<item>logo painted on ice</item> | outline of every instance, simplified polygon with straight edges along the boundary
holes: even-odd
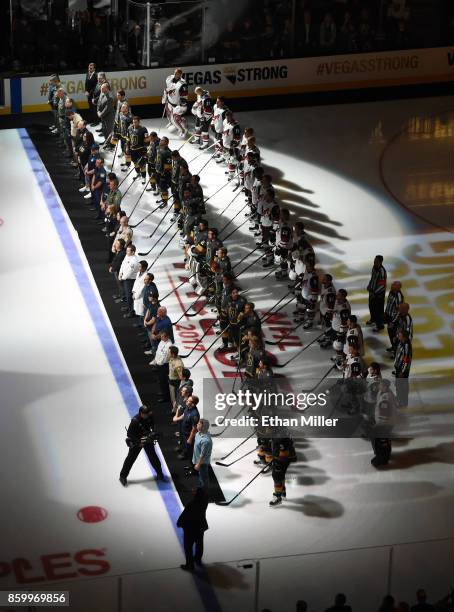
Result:
[[[95,523],[100,522],[106,519],[109,513],[104,508],[96,506],[88,506],[82,508],[77,512],[77,516],[80,521],[88,523]]]

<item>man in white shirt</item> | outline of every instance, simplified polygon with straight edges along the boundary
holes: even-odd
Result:
[[[143,318],[145,314],[145,308],[143,298],[147,268],[148,266],[147,261],[143,260],[139,262],[139,270],[136,277],[132,288],[133,308],[136,316],[140,317],[139,322],[134,324],[134,326],[139,327],[143,330]]]
[[[134,308],[134,302],[132,292],[134,284],[140,265],[139,260],[136,254],[136,247],[131,244],[126,249],[126,255],[121,265],[119,273],[119,280],[122,284],[123,289],[123,293],[126,298],[126,306],[122,307],[125,311],[124,318],[131,318],[135,317]]]
[[[165,402],[169,400],[169,371],[170,349],[172,342],[167,331],[161,331],[161,339],[156,350],[155,357],[150,363],[157,374],[159,385],[158,397],[156,398],[158,402]]]

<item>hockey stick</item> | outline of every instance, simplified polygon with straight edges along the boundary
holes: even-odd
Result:
[[[193,138],[194,134],[195,133],[190,133],[190,135],[188,139],[184,141],[182,145],[177,149],[179,151]],[[189,165],[189,162],[188,163]]]
[[[161,119],[159,128],[157,134],[158,137],[159,135],[163,125],[163,122],[166,111],[167,102],[165,102],[164,105],[163,111]]]
[[[209,151],[207,150],[210,149],[214,146],[215,146],[216,142],[213,142],[212,144],[207,147],[206,147],[197,155],[190,160],[189,159],[188,164],[192,163],[195,160],[199,157],[204,154],[205,151]],[[192,136],[191,137],[192,139]]]
[[[263,280],[270,276],[275,270],[275,269],[278,264],[275,264],[273,260],[272,266],[271,264],[271,269],[265,276],[261,277],[261,280]]]
[[[239,194],[236,194],[226,207],[218,214],[221,216],[225,213],[232,203],[235,201]],[[219,231],[222,232],[224,228]],[[227,224],[225,227],[226,227],[229,225]]]
[[[135,168],[133,164],[131,168],[121,181],[118,186],[118,188],[120,187],[132,172]]]
[[[219,501],[215,502],[217,506],[218,505],[223,506],[228,506],[241,495],[242,492],[251,485],[253,481],[257,479],[260,475],[266,473],[270,471],[271,467],[270,465],[267,465],[259,471],[233,498],[228,501]]]
[[[207,161],[202,167],[196,174],[198,175],[202,174],[201,173],[212,159],[214,158],[215,154],[212,154]]]
[[[324,332],[312,340],[309,344],[306,345],[292,357],[283,364],[276,364],[272,367],[274,368],[283,368],[290,364],[295,358],[301,354],[315,342],[316,342],[316,340],[324,335]]]
[[[176,236],[179,230],[177,229],[170,239],[169,240],[164,247],[156,257],[153,261],[148,267],[147,270],[150,270],[162,254]]]
[[[277,340],[275,341],[269,341],[265,340],[265,344],[270,345],[275,345],[273,346],[279,345],[282,341],[284,339],[299,328],[301,326],[305,323],[303,321],[293,328],[290,329]]]
[[[159,253],[152,263],[148,266],[147,270],[148,270],[152,267],[151,266],[155,264],[158,258],[159,257],[163,254],[166,249],[175,237],[179,231],[178,228],[177,230],[172,237],[166,244],[164,248]],[[176,222],[175,220],[173,223],[171,223],[164,233],[157,239],[152,248],[152,251],[155,247],[159,246],[158,245],[167,233]]]
[[[212,437],[219,437],[223,435],[225,431],[229,428],[229,425],[225,425],[221,432],[215,434],[211,434]],[[246,406],[243,405],[238,412],[234,415],[233,419],[237,419]],[[225,420],[228,416],[233,406],[233,404],[231,404],[228,409],[225,415],[223,415]]]
[[[137,227],[148,218],[162,206],[159,205],[151,211],[140,221],[136,224],[134,225],[130,225],[130,227],[134,229],[135,228]]]
[[[256,432],[254,430],[252,433],[243,440],[228,453],[224,456],[220,458],[220,462],[225,460],[226,459],[241,446],[246,442],[253,436],[254,436]],[[217,461],[215,463],[219,465],[223,465]],[[226,468],[229,465],[225,465]]]
[[[218,335],[213,341],[197,360],[195,362],[192,366],[188,366],[187,365],[188,369],[192,370],[197,364],[207,353],[222,336],[222,334]],[[222,333],[224,333],[229,329],[230,325],[230,323],[227,327],[222,330]]]
[[[238,458],[227,464],[220,461],[216,461],[215,464],[219,466],[225,467],[229,467],[247,456],[253,453],[256,449],[252,449]],[[252,435],[256,434],[255,433],[254,431],[251,435]],[[249,437],[245,439],[248,439],[252,436],[249,436]]]
[[[220,234],[225,231],[225,230],[234,220],[242,211],[246,208],[247,204],[240,209],[237,213],[219,232],[219,234]],[[245,222],[249,222],[247,218],[246,221],[242,224],[238,227],[241,227],[241,225],[244,225]],[[239,194],[237,194],[231,203],[233,203],[233,202]],[[220,214],[222,214],[226,211],[224,211]],[[224,209],[227,210],[227,209],[228,208]],[[229,236],[231,235],[230,233]]]
[[[147,180],[149,181],[146,181],[145,185],[136,203],[133,208],[129,214],[129,219],[130,219],[140,201],[150,181],[150,179]]]
[[[272,312],[284,299],[288,297],[288,295],[293,292],[288,292],[279,300],[266,312],[261,320],[261,323],[265,322],[269,317],[276,313]],[[285,305],[287,305],[292,301],[293,301],[294,297],[293,294],[291,298]],[[279,310],[283,309],[281,307]]]
[[[301,392],[306,393],[310,393],[317,389],[323,381],[329,374],[332,370],[336,368],[336,364],[332,365],[315,386],[310,389],[306,390],[303,389]]]
[[[167,215],[172,209],[170,206],[161,220],[153,231],[149,236],[148,238],[152,238],[161,224],[164,220]],[[154,245],[146,252],[141,252],[140,251],[139,256],[148,256],[151,252],[155,245]],[[171,227],[170,225],[169,228]]]
[[[261,259],[262,255],[261,253],[258,257],[239,273],[238,272],[237,278],[249,269],[256,263]]]
[[[247,219],[242,223],[225,237],[224,238],[223,240],[227,240],[229,238],[237,231],[243,227],[248,221],[248,219]],[[244,210],[244,206],[243,209],[240,210],[238,214]],[[247,203],[246,206],[248,205]],[[237,214],[236,216],[238,216]]]

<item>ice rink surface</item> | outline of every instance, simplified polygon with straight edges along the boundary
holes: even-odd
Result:
[[[347,287],[352,308],[364,324],[368,314],[366,288],[374,255],[383,253],[389,281],[400,279],[415,323],[413,375],[428,380],[411,409],[419,411],[422,431],[430,409],[438,416],[441,432],[396,443],[390,468],[377,472],[370,465],[371,443],[360,439],[309,439],[297,442],[298,462],[289,468],[286,503],[276,509],[267,507],[273,490],[271,475],[261,476],[228,508],[209,505],[206,542],[209,583],[180,574],[181,548],[173,523],[181,506],[171,483],[158,488],[145,458],[139,458],[133,477],[143,485],[123,489],[116,479],[125,451],[123,430],[138,398],[106,316],[77,237],[54,191],[46,196],[46,178],[24,134],[12,130],[0,132],[4,197],[1,207],[2,254],[0,269],[3,290],[1,340],[2,403],[1,428],[3,503],[0,510],[2,535],[0,585],[34,587],[73,580],[72,589],[99,575],[105,592],[117,600],[115,576],[129,574],[122,587],[128,610],[141,609],[140,596],[155,579],[162,587],[156,609],[170,609],[175,584],[186,589],[195,609],[252,609],[293,610],[296,598],[310,599],[314,610],[323,610],[335,590],[346,590],[359,606],[369,594],[380,598],[394,582],[399,599],[415,586],[409,576],[437,580],[441,591],[449,586],[447,564],[452,563],[452,528],[454,440],[443,432],[443,421],[451,419],[452,396],[443,392],[433,401],[434,378],[451,375],[454,363],[452,266],[454,262],[453,207],[454,98],[425,99],[237,113],[241,126],[253,125],[267,171],[273,175],[279,200],[291,209],[293,220],[302,219],[316,250],[320,268],[332,274],[338,287]],[[244,212],[245,199],[228,185],[209,201],[207,217],[225,236],[238,228],[226,242],[233,265],[255,247]],[[277,283],[258,262],[239,278],[241,286],[262,314],[288,291],[286,282]],[[315,344],[281,371],[286,389],[298,392],[303,381],[320,379],[330,367],[329,355]],[[213,347],[197,365],[191,367],[216,336],[209,333],[186,360],[200,396],[203,379],[233,376],[235,367]],[[176,286],[185,275],[176,237],[152,267],[162,296]],[[200,172],[206,197],[226,181],[225,167],[216,163],[187,143],[181,150],[193,173]],[[166,218],[151,241],[148,237],[164,213],[158,211],[135,230],[133,241],[141,252],[155,245],[148,258],[150,264],[173,234]],[[214,466],[222,490],[228,500],[256,473],[253,453],[229,468]],[[192,348],[214,317],[208,308],[195,317],[184,318],[176,329],[176,342],[184,354]],[[300,330],[271,350],[279,364],[286,361],[321,332]],[[364,328],[368,361],[380,361],[390,371],[392,362],[385,357],[386,339]],[[164,302],[174,322],[197,296],[185,284]],[[293,302],[264,327],[266,340],[274,340],[292,326]],[[131,224],[138,223],[154,206],[154,198],[147,192],[133,212]],[[213,459],[226,455],[240,440],[216,436]],[[122,206],[129,214],[142,190],[139,180],[129,190]],[[435,558],[434,576],[420,558]],[[143,121],[149,129],[159,129],[160,119]],[[171,139],[172,150],[184,142],[162,129]],[[253,438],[233,458],[254,448]],[[257,256],[255,252],[238,267],[239,272]],[[103,600],[96,609],[114,609]]]

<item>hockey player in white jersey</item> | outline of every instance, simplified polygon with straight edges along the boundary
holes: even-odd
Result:
[[[200,87],[195,87],[195,93],[197,98],[192,107],[191,112],[196,117],[195,132],[191,141],[192,144],[197,144],[202,151],[209,146],[209,129],[213,116],[213,103],[209,91],[204,90]]]
[[[182,70],[177,67],[174,74],[167,76],[165,88],[163,93],[162,102],[165,106],[165,110],[168,121],[167,128],[176,127],[180,136],[184,137],[187,132],[186,122],[184,115],[187,110],[187,104],[188,90],[186,82],[182,77]]]
[[[226,105],[224,97],[218,97],[214,106],[213,107],[213,114],[211,122],[211,127],[214,132],[216,142],[215,149],[215,159],[217,160],[222,159],[222,143],[223,125],[226,113],[229,110]]]
[[[222,142],[223,152],[223,159],[216,160],[216,162],[226,161],[228,165],[228,180],[231,181],[234,177],[236,168],[239,161],[239,148],[241,137],[240,126],[231,111],[227,111],[225,117],[223,124]]]

